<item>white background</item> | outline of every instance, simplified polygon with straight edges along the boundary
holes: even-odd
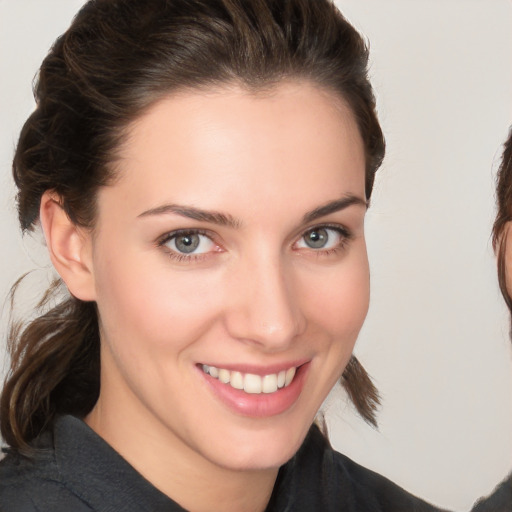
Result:
[[[379,433],[357,418],[341,393],[335,393],[328,402],[328,422],[333,445],[362,464],[379,471],[409,490],[445,507],[466,511],[477,497],[487,493],[512,469],[512,353],[508,336],[508,316],[498,293],[490,237],[494,208],[494,179],[503,142],[512,120],[512,1],[504,0],[338,0],[338,4],[350,21],[371,41],[372,61],[371,76],[377,93],[379,112],[389,147],[385,163],[379,174],[367,223],[367,231],[372,273],[372,296],[369,316],[355,351],[375,380],[383,397]],[[82,0],[0,0],[0,228],[1,254],[0,293],[3,298],[18,275],[45,263],[42,249],[33,257],[35,242],[21,239],[16,220],[9,163],[21,124],[33,108],[30,83],[51,42],[66,28]],[[5,310],[1,338],[5,339]]]

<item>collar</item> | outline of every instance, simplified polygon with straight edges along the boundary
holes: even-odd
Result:
[[[55,423],[54,434],[55,460],[64,485],[81,499],[90,505],[92,509],[103,512],[112,512],[122,510],[126,512],[186,512],[181,507],[157,489],[139,473],[108,444],[81,420],[72,416],[62,416]]]

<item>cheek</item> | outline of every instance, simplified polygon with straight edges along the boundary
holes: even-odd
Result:
[[[327,272],[318,279],[316,286],[308,286],[307,292],[303,292],[303,296],[308,298],[308,308],[310,318],[315,320],[316,324],[322,326],[336,338],[341,337],[355,341],[367,314],[369,303],[369,271],[365,250],[358,258],[354,257],[351,262]]]
[[[103,334],[109,344],[114,344],[126,351],[151,353],[174,352],[181,350],[202,334],[215,319],[218,305],[209,299],[215,289],[212,276],[189,272],[169,272],[166,262],[157,261],[152,264],[124,254],[123,259],[117,259],[114,264],[104,260],[97,272],[97,300]]]

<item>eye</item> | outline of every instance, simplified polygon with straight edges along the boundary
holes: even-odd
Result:
[[[204,254],[215,250],[216,245],[210,237],[198,231],[177,231],[167,235],[159,244],[182,256]]]
[[[306,248],[318,250],[327,250],[334,249],[341,246],[346,239],[349,238],[349,234],[343,228],[325,227],[318,227],[307,231],[297,243],[297,248]]]

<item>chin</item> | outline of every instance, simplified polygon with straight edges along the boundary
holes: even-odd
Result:
[[[217,457],[212,461],[217,465],[233,471],[258,471],[272,469],[277,469],[290,460],[296,453],[300,445],[292,448],[290,447],[279,449],[263,449],[260,447],[253,450],[248,450],[244,449],[239,452],[236,447],[233,447],[233,452],[228,456],[225,455]]]
[[[291,430],[289,425],[285,428],[265,429],[236,432],[220,441],[215,450],[211,450],[209,460],[227,469],[240,471],[244,470],[253,471],[278,468],[290,460],[300,448],[309,429],[309,425]],[[229,439],[229,445],[226,447],[226,439]]]

